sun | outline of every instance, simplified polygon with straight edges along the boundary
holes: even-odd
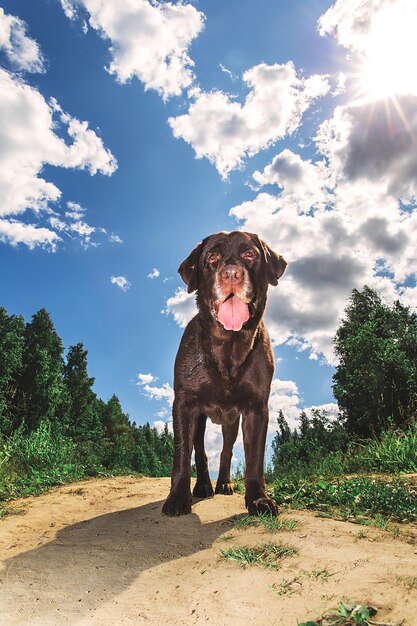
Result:
[[[358,69],[359,89],[364,96],[373,100],[407,94],[417,94],[417,3],[413,0],[407,0],[407,2],[400,2],[387,7],[376,15],[373,21],[371,30],[363,42],[363,49],[364,59]]]

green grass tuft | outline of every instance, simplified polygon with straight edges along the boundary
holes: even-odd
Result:
[[[283,558],[296,555],[297,551],[294,547],[286,545],[271,543],[262,543],[254,547],[242,546],[236,546],[225,550],[221,549],[221,555],[224,559],[244,565],[256,565],[276,569],[278,568],[278,561]]]
[[[296,529],[298,525],[297,521],[293,519],[281,519],[267,513],[261,513],[255,516],[247,515],[243,515],[235,516],[232,521],[234,527],[238,529],[243,529],[252,526],[261,526],[270,531],[292,531]]]

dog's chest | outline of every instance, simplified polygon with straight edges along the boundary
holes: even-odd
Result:
[[[205,392],[202,389],[199,396],[199,404],[202,411],[205,414],[216,424],[232,424],[244,410],[247,404],[246,393],[238,386],[223,387],[222,385],[218,385],[217,387],[213,386]]]
[[[212,422],[216,424],[225,425],[234,423],[240,414],[240,412],[237,408],[233,407],[221,406],[210,403],[202,408],[205,415],[206,415],[210,418]]]

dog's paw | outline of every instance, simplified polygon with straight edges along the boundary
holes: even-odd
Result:
[[[219,483],[219,481],[216,485],[215,494],[229,495],[233,495],[234,492],[233,483],[230,482],[226,483]]]
[[[265,496],[266,497],[261,497],[255,500],[249,501],[247,502],[247,506],[249,514],[250,515],[268,514],[272,516],[278,516],[278,507],[275,501]]]
[[[162,514],[169,516],[177,516],[186,515],[191,513],[191,494],[186,497],[183,496],[169,495],[163,506],[162,510]]]
[[[194,487],[193,492],[193,497],[200,498],[212,498],[214,495],[213,487],[210,481],[207,482],[203,483],[201,483],[197,482]]]

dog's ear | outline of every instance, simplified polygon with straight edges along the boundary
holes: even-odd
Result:
[[[198,288],[199,262],[202,250],[204,246],[205,240],[204,240],[194,248],[190,254],[181,264],[178,269],[179,274],[188,288],[186,292],[191,293]]]
[[[266,263],[266,268],[268,283],[274,286],[278,285],[278,280],[283,274],[286,268],[287,263],[282,256],[276,253],[263,241],[258,237],[257,237],[261,250],[263,250],[264,256]]]

